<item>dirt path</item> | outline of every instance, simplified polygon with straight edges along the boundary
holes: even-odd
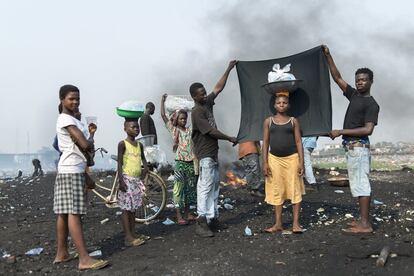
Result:
[[[221,217],[230,227],[226,230],[216,234],[215,238],[201,239],[194,235],[194,226],[165,226],[160,222],[167,217],[173,219],[173,210],[166,210],[160,220],[148,225],[137,225],[137,231],[153,237],[144,245],[137,248],[124,248],[117,210],[98,205],[90,207],[84,221],[85,236],[90,250],[101,249],[104,258],[111,260],[111,267],[99,272],[99,275],[293,275],[319,275],[323,273],[334,275],[354,275],[358,274],[377,275],[412,275],[414,250],[414,185],[412,172],[401,171],[397,172],[374,172],[372,176],[374,193],[373,198],[385,204],[375,205],[372,214],[376,233],[364,237],[346,236],[340,233],[340,229],[345,227],[347,220],[345,214],[357,215],[357,205],[350,195],[349,188],[340,189],[324,183],[319,191],[304,196],[301,224],[309,230],[301,235],[264,234],[261,230],[273,223],[272,211],[270,207],[247,194],[245,189],[222,188],[222,198],[229,198],[234,201],[234,210],[222,210]],[[49,175],[38,180],[0,183],[0,249],[16,257],[16,263],[7,263],[5,259],[0,260],[0,275],[78,275],[76,260],[63,265],[52,265],[55,251],[55,217],[52,212],[52,203],[54,175]],[[375,266],[376,259],[370,256],[378,253],[385,244],[398,256],[389,259],[385,267],[379,268]],[[286,230],[291,227],[291,207],[287,203],[283,213]],[[45,248],[39,256],[29,257],[23,254],[28,250],[36,247]],[[252,229],[254,236],[244,236],[244,230],[247,225]],[[83,275],[94,275],[98,272],[84,272]],[[100,221],[105,218],[110,218],[103,226]],[[325,179],[321,171],[320,179]],[[344,193],[334,193],[342,189]]]

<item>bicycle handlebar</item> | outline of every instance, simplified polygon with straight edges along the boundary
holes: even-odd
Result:
[[[95,153],[99,151],[101,153],[102,159],[103,157],[103,153],[107,154],[108,152],[105,148],[101,147],[102,148],[97,148],[95,151]]]

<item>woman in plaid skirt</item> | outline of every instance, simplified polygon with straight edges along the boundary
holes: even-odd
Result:
[[[86,214],[86,196],[85,177],[86,159],[81,150],[87,150],[93,148],[93,135],[96,128],[89,133],[87,128],[75,117],[75,113],[79,111],[80,96],[79,89],[72,85],[65,85],[60,88],[59,95],[61,102],[59,108],[61,112],[57,120],[56,129],[59,148],[62,153],[58,165],[58,170],[54,190],[54,213],[57,214],[57,251],[54,263],[60,263],[70,261],[74,256],[69,256],[67,239],[69,232],[77,249],[79,257],[79,270],[94,269],[99,269],[109,265],[108,261],[92,259],[88,254],[82,231],[81,215]]]
[[[144,194],[145,187],[141,179],[144,179],[148,171],[148,168],[143,149],[143,145],[135,139],[138,135],[140,130],[138,122],[138,118],[134,119],[126,119],[124,125],[124,129],[127,134],[127,138],[118,144],[118,173],[119,183],[118,204],[122,212],[121,219],[125,237],[125,246],[138,246],[143,244],[149,237],[143,235],[137,236],[135,232],[135,212],[142,204],[142,197]],[[141,167],[143,164],[143,170]]]

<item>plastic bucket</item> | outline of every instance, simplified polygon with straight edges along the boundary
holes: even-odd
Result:
[[[154,145],[155,135],[151,134],[150,135],[146,135],[141,137],[137,139],[140,143],[142,143],[144,147],[151,146],[153,146]]]

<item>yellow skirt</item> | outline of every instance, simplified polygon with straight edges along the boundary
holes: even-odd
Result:
[[[265,186],[265,195],[266,193],[265,201],[271,205],[282,205],[285,200],[291,200],[293,205],[302,201],[302,197],[305,193],[305,189],[303,179],[298,173],[299,161],[299,155],[295,153],[289,156],[283,157],[278,157],[269,153],[268,157],[268,161],[271,172],[270,176],[266,177]]]

